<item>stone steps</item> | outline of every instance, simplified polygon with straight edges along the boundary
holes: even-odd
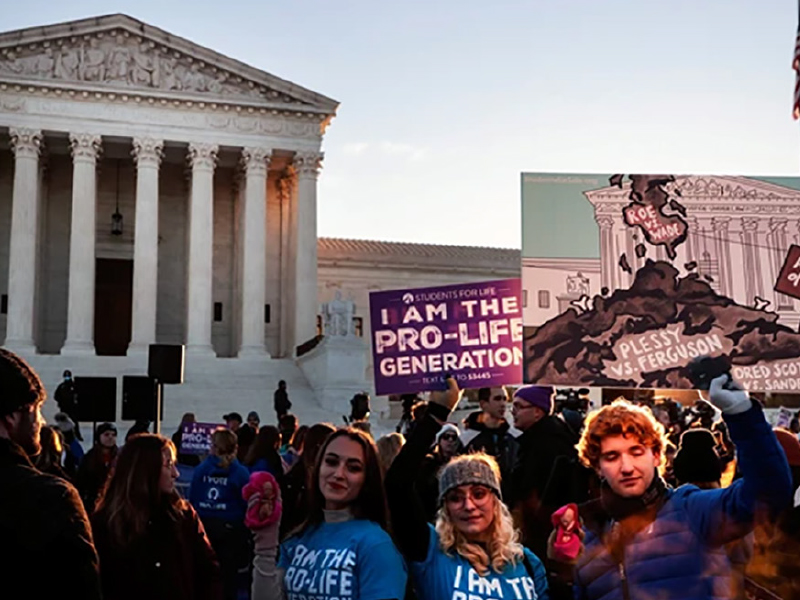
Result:
[[[199,422],[221,422],[223,414],[236,410],[245,418],[249,411],[255,410],[260,414],[262,424],[276,424],[276,417],[272,407],[274,391],[280,379],[287,381],[290,400],[293,404],[292,412],[297,415],[301,424],[311,424],[322,421],[328,421],[338,425],[342,423],[342,416],[320,406],[303,373],[291,359],[248,358],[238,359],[190,356],[186,358],[184,384],[164,386],[164,416],[162,431],[170,433],[175,430],[183,413],[194,412]],[[26,355],[26,359],[41,376],[49,397],[43,411],[46,421],[52,422],[57,409],[53,396],[65,369],[71,370],[74,376],[117,376],[117,424],[122,435],[132,423],[121,421],[122,375],[147,375],[147,356],[116,357],[41,355]]]

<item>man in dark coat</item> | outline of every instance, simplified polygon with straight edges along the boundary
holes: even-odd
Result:
[[[63,371],[63,380],[58,386],[54,394],[54,398],[59,408],[59,411],[69,416],[75,426],[75,437],[80,441],[84,441],[80,432],[77,416],[77,395],[72,374],[70,370]]]
[[[274,409],[276,413],[278,423],[280,423],[281,418],[288,413],[292,406],[291,402],[289,399],[287,389],[287,385],[285,381],[281,380],[278,385],[278,387],[274,393]]]
[[[552,388],[541,386],[527,386],[516,391],[512,403],[513,425],[523,433],[516,439],[519,445],[519,459],[513,475],[512,496],[509,503],[518,513],[525,545],[532,549],[537,556],[544,557],[548,536],[552,527],[550,515],[561,506],[570,502],[580,502],[587,499],[577,495],[586,491],[574,484],[572,479],[585,470],[579,463],[575,445],[577,438],[570,428],[558,417],[553,415],[554,403]]]
[[[473,413],[466,418],[464,422],[466,430],[461,436],[460,441],[464,448],[464,453],[483,452],[492,456],[497,460],[501,473],[502,494],[504,498],[509,498],[511,477],[517,461],[518,451],[518,444],[506,419],[506,411],[509,398],[507,390],[503,387],[493,387],[489,388],[481,388],[478,393],[480,412]]]
[[[29,457],[38,453],[40,447],[41,407],[46,398],[46,392],[38,376],[19,356],[0,348],[0,476],[0,553],[3,557],[3,572],[9,576],[4,577],[0,594],[4,598],[45,597],[61,597],[66,589],[72,597],[92,600],[101,598],[98,560],[86,512],[75,488],[62,479],[41,473],[32,464]]]

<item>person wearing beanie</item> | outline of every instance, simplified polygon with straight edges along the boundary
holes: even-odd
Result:
[[[260,426],[260,419],[259,414],[255,411],[250,411],[247,416],[247,423],[257,434]]]
[[[471,414],[463,421],[466,429],[460,439],[465,453],[484,452],[494,457],[500,468],[506,496],[510,496],[510,488],[512,472],[518,460],[519,446],[515,437],[516,432],[512,433],[510,425],[506,418],[509,399],[508,392],[504,386],[482,388],[478,390],[478,396],[480,411]]]
[[[117,441],[117,430],[114,424],[105,422],[97,426],[94,436],[94,445],[86,454],[78,470],[76,484],[89,514],[93,513],[95,506],[115,465],[118,452]]]
[[[574,568],[573,579],[574,597],[586,600],[621,600],[627,598],[680,598],[684,600],[708,600],[730,597],[737,576],[725,546],[741,539],[753,525],[759,510],[776,511],[786,506],[791,496],[791,484],[788,466],[777,440],[765,418],[760,404],[751,400],[747,392],[726,373],[711,379],[707,394],[711,402],[722,414],[736,448],[740,478],[727,488],[703,490],[691,485],[670,488],[660,475],[666,438],[665,430],[648,409],[621,399],[588,414],[578,447],[581,461],[596,472],[602,480],[600,497],[579,507],[585,530],[584,549]]]
[[[46,399],[46,392],[39,377],[22,358],[7,350],[0,348],[0,483],[0,553],[3,557],[3,576],[1,597],[5,598],[60,597],[64,595],[64,582],[69,582],[70,595],[91,600],[101,599],[99,563],[88,518],[76,489],[63,479],[42,473],[32,464],[31,459],[40,449],[41,408]]]
[[[413,585],[419,600],[435,600],[477,597],[486,598],[522,598],[550,600],[544,566],[534,553],[519,543],[510,512],[503,501],[501,472],[495,458],[485,453],[466,454],[455,457],[440,471],[438,491],[438,512],[435,525],[427,522],[415,480],[427,452],[444,422],[458,403],[460,392],[454,379],[447,378],[448,391],[433,392],[427,411],[388,471],[385,483],[396,542],[408,562]],[[484,593],[475,595],[480,588]]]
[[[540,557],[546,557],[548,539],[552,528],[551,514],[560,507],[571,502],[579,503],[587,500],[588,476],[578,462],[575,446],[577,439],[571,428],[557,416],[553,415],[554,407],[554,389],[547,386],[525,386],[515,391],[512,401],[512,412],[515,427],[523,433],[517,438],[519,445],[519,459],[512,477],[512,496],[507,500],[519,516],[524,544]]]
[[[434,523],[439,507],[439,473],[443,467],[451,461],[455,456],[461,452],[461,445],[459,440],[460,430],[454,423],[444,423],[434,439],[436,443],[432,451],[427,454],[420,468],[416,483],[428,522]]]
[[[720,457],[716,449],[716,440],[709,429],[699,428],[686,430],[681,436],[680,445],[673,461],[673,471],[679,485],[690,483],[702,489],[710,489],[719,488],[722,473]]]

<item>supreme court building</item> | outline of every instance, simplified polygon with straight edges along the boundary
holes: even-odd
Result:
[[[121,355],[145,351],[150,343],[187,343],[187,353],[231,357],[248,355],[291,356],[296,346],[316,336],[316,186],[322,137],[338,106],[335,101],[121,14],[0,34],[0,241],[0,272],[8,281],[5,317],[0,322],[0,336],[6,347],[28,353],[72,355]]]

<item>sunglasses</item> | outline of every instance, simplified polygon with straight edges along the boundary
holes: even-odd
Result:
[[[447,433],[440,436],[440,441],[456,441],[458,440],[458,436],[456,434],[452,433]]]

